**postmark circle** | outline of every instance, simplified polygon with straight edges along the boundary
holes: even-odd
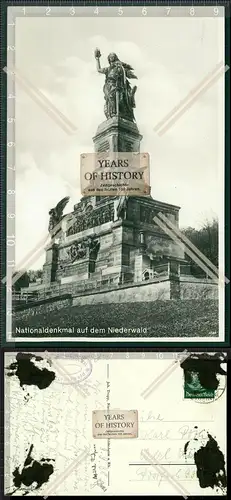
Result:
[[[61,363],[60,364],[60,360],[55,359],[55,367],[57,374],[57,380],[56,380],[59,384],[66,385],[77,385],[85,380],[91,375],[92,371],[92,365],[91,360],[83,358],[69,359],[65,357],[65,364]]]
[[[221,387],[220,384],[216,390],[215,389],[214,397],[212,398],[191,398],[194,402],[203,404],[207,404],[212,403],[220,398],[224,393],[225,392],[227,383],[225,378]]]

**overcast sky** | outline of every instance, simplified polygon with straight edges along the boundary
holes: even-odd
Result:
[[[106,65],[109,52],[116,52],[121,60],[132,65],[138,78],[135,115],[140,132],[143,136],[140,150],[149,152],[151,159],[151,181],[152,195],[155,199],[181,206],[180,217],[180,226],[200,227],[206,220],[221,212],[221,186],[220,182],[223,166],[223,77],[204,93],[181,118],[161,137],[154,132],[155,125],[224,58],[223,18],[96,18],[41,17],[37,18],[18,18],[16,24],[16,66],[77,128],[76,134],[70,136],[32,100],[20,86],[16,86],[16,262],[20,261],[47,232],[49,209],[55,206],[60,199],[68,194],[71,198],[65,212],[71,211],[80,198],[79,172],[80,174],[80,153],[93,151],[92,139],[98,126],[105,118],[103,111],[103,92],[104,76],[97,73],[94,52],[97,46],[102,52],[101,64]],[[31,266],[36,269],[43,266],[45,255]]]

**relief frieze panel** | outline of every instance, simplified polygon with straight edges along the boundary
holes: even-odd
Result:
[[[83,210],[79,209],[75,211],[73,215],[76,219],[76,221],[67,231],[67,236],[73,235],[83,231],[90,228],[101,225],[114,220],[114,203],[109,203],[105,205],[92,210],[87,212]]]

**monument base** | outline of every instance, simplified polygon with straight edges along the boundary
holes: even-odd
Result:
[[[88,206],[91,201],[83,199],[75,207],[76,223],[68,230],[63,233],[59,243],[52,249],[48,247],[46,263],[44,267],[43,281],[47,283],[55,280],[64,283],[92,280],[117,284],[143,281],[158,276],[170,275],[178,276],[180,264],[186,264],[182,247],[170,238],[154,221],[154,217],[161,212],[163,214],[178,226],[178,217],[179,207],[156,201],[149,197],[128,197],[125,208],[122,214],[117,211],[121,197],[97,197],[90,211],[84,212],[84,207]],[[75,248],[80,252],[73,260],[72,256]],[[82,218],[78,217],[78,212],[82,213]]]
[[[76,222],[67,230],[67,224],[63,222],[62,231],[57,250],[53,250],[52,258],[48,247],[46,261],[44,266],[43,283],[48,284],[55,280],[62,283],[77,283],[90,281],[93,287],[105,283],[117,285],[144,281],[154,277],[172,276],[179,277],[179,266],[186,263],[182,246],[170,238],[157,222],[161,213],[178,228],[179,224],[179,207],[155,200],[149,195],[142,196],[85,196],[74,207],[74,211],[69,215],[74,216]],[[135,122],[116,116],[100,124],[93,139],[96,152],[140,152],[141,135]]]

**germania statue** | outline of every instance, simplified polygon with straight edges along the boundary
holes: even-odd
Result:
[[[103,88],[105,103],[104,110],[106,118],[108,119],[114,116],[119,116],[130,121],[135,121],[133,109],[135,108],[135,94],[137,87],[135,86],[132,88],[128,79],[137,79],[136,75],[133,72],[133,68],[128,64],[121,62],[115,53],[110,53],[108,57],[109,66],[105,68],[101,68],[100,61],[101,54],[99,49],[95,49],[95,55],[98,73],[105,74],[105,83]]]

